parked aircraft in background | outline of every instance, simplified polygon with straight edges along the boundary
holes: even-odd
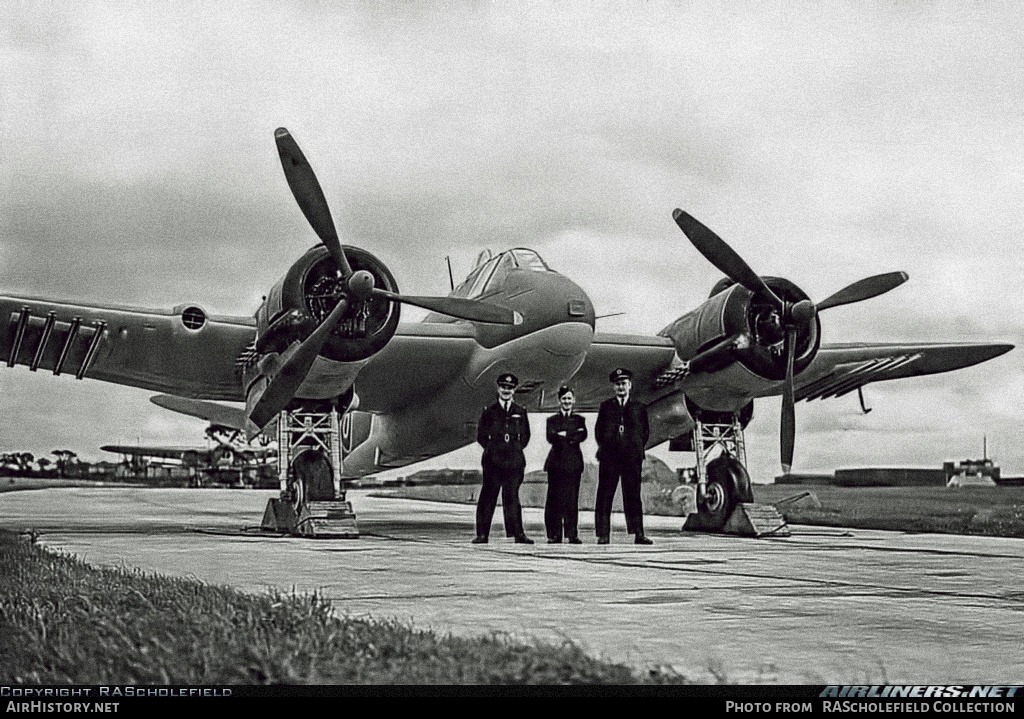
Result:
[[[558,386],[569,381],[576,389],[578,410],[592,412],[609,393],[608,374],[618,366],[633,370],[633,396],[647,404],[651,422],[650,447],[668,441],[697,452],[701,512],[720,526],[735,503],[750,496],[741,437],[756,398],[783,395],[780,456],[785,471],[793,462],[796,401],[844,395],[872,382],[950,371],[991,359],[1013,348],[1001,343],[821,344],[821,313],[831,308],[871,298],[899,286],[908,276],[896,271],[854,283],[816,304],[790,280],[758,276],[731,247],[687,213],[676,209],[673,218],[688,239],[727,279],[716,283],[708,300],[653,336],[595,332],[595,310],[585,291],[530,249],[516,248],[482,259],[466,279],[445,298],[402,295],[387,265],[364,249],[341,245],[319,182],[291,135],[282,127],[274,135],[291,192],[321,241],[294,262],[251,317],[212,315],[195,303],[167,310],[91,305],[69,300],[0,296],[0,316],[7,324],[0,336],[0,361],[159,392],[158,404],[249,433],[272,433],[275,417],[286,408],[335,406],[343,415],[341,431],[344,477],[358,477],[444,454],[473,442],[480,408],[493,400],[496,376],[510,371],[521,379],[517,400],[535,410],[554,410]],[[406,303],[432,310],[422,322],[400,323],[400,305]],[[718,443],[716,426],[726,428],[731,440]]]
[[[212,484],[225,484],[235,486],[278,487],[277,448],[265,445],[254,447],[239,442],[240,430],[212,424],[205,432],[215,446],[173,446],[103,445],[100,450],[121,455],[125,464],[129,466],[140,479],[155,479],[186,477],[192,486],[204,486]]]

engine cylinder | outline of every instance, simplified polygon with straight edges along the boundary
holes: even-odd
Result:
[[[734,357],[756,376],[775,381],[784,379],[786,372],[785,327],[776,307],[768,298],[754,293],[739,285],[734,284],[713,295],[699,307],[679,318],[659,334],[673,340],[679,359],[687,360],[725,338],[743,334],[750,338],[747,346],[734,350]],[[799,373],[811,363],[820,345],[820,320],[816,317],[798,328],[794,358],[794,373]],[[809,298],[796,285],[782,278],[764,277],[766,283],[784,302],[793,303]]]
[[[342,297],[348,298],[349,306],[320,353],[325,358],[340,362],[352,362],[369,358],[384,347],[397,330],[400,314],[400,304],[383,297],[371,296],[364,300],[357,300],[338,276],[336,264],[324,245],[317,245],[305,253],[273,288],[257,313],[257,346],[282,349],[296,339],[303,340],[324,320]],[[345,246],[344,251],[353,271],[365,270],[373,276],[374,287],[398,293],[397,283],[387,267],[371,253],[357,247]]]

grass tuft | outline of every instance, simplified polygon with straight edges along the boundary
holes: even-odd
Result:
[[[420,630],[394,620],[371,620],[336,617],[330,602],[316,593],[248,595],[229,588],[123,568],[94,568],[73,557],[46,550],[9,532],[0,531],[0,684],[332,684],[580,684],[686,683],[685,677],[658,669],[639,676],[628,667],[592,658],[574,644],[522,643],[499,633],[471,639]]]

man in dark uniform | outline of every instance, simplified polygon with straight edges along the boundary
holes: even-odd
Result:
[[[507,373],[499,376],[497,380],[498,401],[483,410],[478,426],[477,442],[484,448],[482,459],[483,482],[478,500],[476,519],[476,536],[472,543],[487,543],[499,489],[502,495],[504,521],[506,536],[514,537],[516,543],[534,544],[525,534],[518,491],[524,476],[525,460],[523,449],[530,441],[530,429],[526,409],[511,400],[519,380],[513,374]]]
[[[552,445],[545,462],[544,469],[548,475],[548,488],[545,506],[545,525],[549,543],[560,543],[564,535],[569,543],[579,544],[578,531],[578,499],[580,482],[583,469],[583,461],[580,445],[588,436],[584,418],[580,415],[573,413],[574,393],[571,388],[563,386],[558,391],[560,410],[547,419],[546,428],[547,441]]]
[[[644,533],[641,497],[641,472],[645,448],[649,435],[649,425],[646,407],[630,398],[632,372],[619,368],[611,373],[609,379],[614,384],[615,396],[603,402],[600,406],[595,432],[599,447],[597,457],[600,463],[595,516],[598,544],[609,544],[611,525],[610,515],[615,491],[621,477],[623,504],[628,533],[635,535],[635,544],[654,544]]]

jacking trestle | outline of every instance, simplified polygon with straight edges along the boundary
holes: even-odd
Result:
[[[695,502],[698,512],[688,515],[683,530],[718,531],[746,536],[790,536],[787,523],[774,506],[754,503],[749,477],[746,471],[746,457],[743,428],[738,414],[732,414],[729,421],[703,421],[698,417],[694,418],[692,446],[696,456],[696,481]]]
[[[746,457],[743,430],[737,414],[733,414],[731,423],[719,423],[703,422],[698,418],[694,418],[693,445],[696,456],[696,469],[698,498],[706,497],[708,477],[707,467],[712,455],[718,449],[736,458],[742,466],[746,468]]]
[[[303,409],[281,411],[278,420],[278,469],[280,484],[280,497],[269,499],[261,527],[268,531],[279,531],[307,537],[358,537],[355,514],[345,496],[342,480],[342,459],[338,412],[333,406],[323,412]]]

